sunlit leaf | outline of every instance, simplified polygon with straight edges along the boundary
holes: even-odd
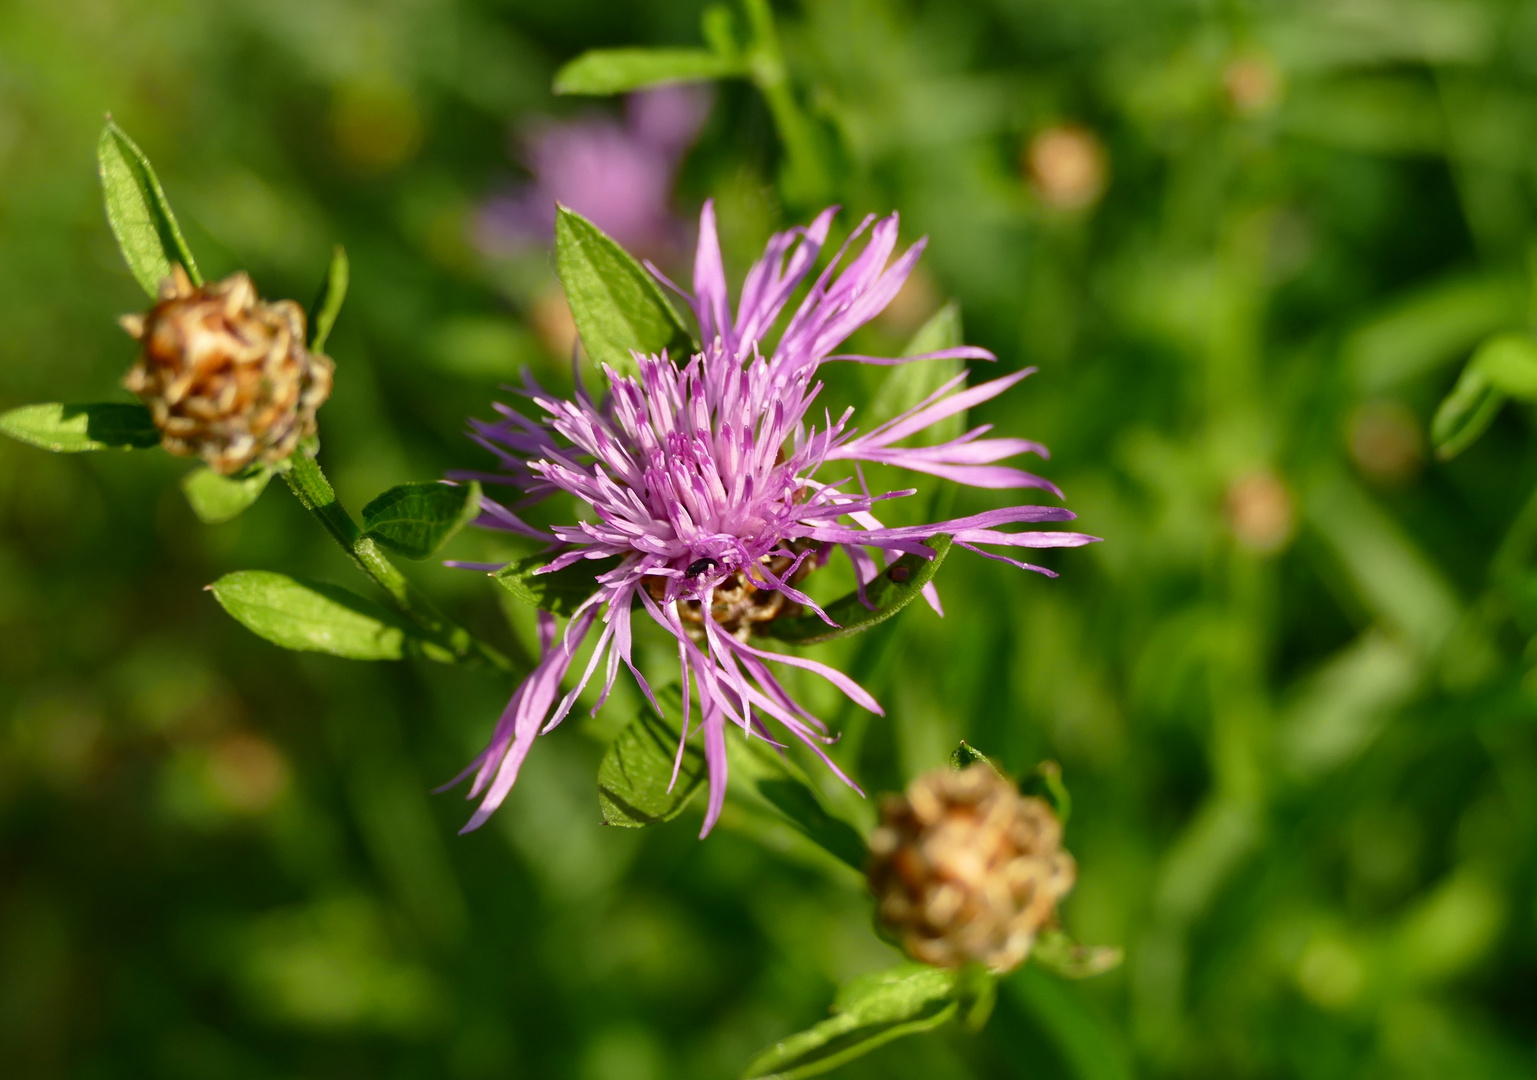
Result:
[[[1446,461],[1462,452],[1488,429],[1508,396],[1530,401],[1537,398],[1537,341],[1525,334],[1505,333],[1494,337],[1483,343],[1468,362],[1452,391],[1441,403],[1432,421],[1431,433],[1438,457]]]
[[[668,821],[681,814],[706,778],[705,757],[697,739],[686,745],[675,784],[672,771],[679,743],[682,703],[680,690],[675,684],[658,691],[656,696],[666,715],[660,717],[648,702],[643,704],[636,718],[611,742],[601,762],[598,775],[599,803],[604,823],[626,827],[638,827]]]
[[[539,554],[514,561],[492,575],[509,593],[522,602],[557,615],[568,616],[597,590],[594,578],[617,565],[617,559],[584,560],[558,571],[542,575],[536,572],[551,562],[551,555]]]
[[[866,597],[870,606],[862,603],[856,590],[823,608],[837,626],[830,626],[814,614],[770,622],[765,634],[776,639],[798,644],[809,644],[833,640],[865,631],[890,618],[919,596],[923,587],[932,579],[950,549],[951,537],[941,534],[925,542],[936,553],[932,559],[910,554],[902,556],[866,586]]]
[[[564,65],[555,75],[553,89],[556,94],[610,95],[666,84],[703,81],[748,74],[745,61],[736,57],[696,48],[618,48],[590,50]]]
[[[138,146],[109,117],[98,141],[98,162],[108,220],[126,262],[138,282],[151,297],[157,297],[160,283],[170,276],[172,263],[181,263],[194,284],[201,284],[201,276],[152,166]]]
[[[269,469],[258,466],[238,476],[224,476],[205,466],[187,473],[181,480],[181,487],[196,516],[205,524],[218,524],[235,518],[260,497],[272,475]]]
[[[556,223],[557,268],[581,341],[595,364],[608,364],[623,373],[637,370],[631,353],[654,354],[668,349],[675,358],[693,349],[687,328],[652,276],[624,250],[587,219],[564,207],[558,208]]]
[[[783,818],[797,831],[835,857],[862,874],[868,860],[868,849],[858,830],[829,811],[817,795],[805,773],[782,753],[761,737],[739,737],[734,732],[727,742],[731,797],[746,801]]]
[[[365,505],[362,512],[364,532],[394,553],[416,560],[427,559],[479,513],[481,494],[479,483],[473,481],[463,485],[429,482],[404,484],[391,488]]]
[[[851,980],[837,995],[831,1018],[776,1044],[756,1057],[744,1073],[745,1080],[794,1080],[819,1075],[901,1036],[927,1031],[940,1026],[957,1014],[960,972],[906,962],[891,969]]]
[[[66,453],[107,450],[143,449],[160,445],[160,436],[147,409],[138,404],[118,403],[75,405],[44,403],[18,407],[0,415],[0,432],[18,440],[43,449]]]
[[[1108,971],[1120,965],[1123,959],[1123,950],[1114,946],[1082,946],[1063,931],[1055,928],[1039,932],[1030,953],[1029,962],[1065,978],[1076,979],[1088,978]]]
[[[310,337],[309,348],[316,353],[323,352],[345,299],[350,279],[349,261],[342,246],[338,245],[333,248],[333,254],[325,280],[310,311]]]
[[[293,578],[280,573],[264,571],[238,571],[221,578],[208,588],[224,609],[249,630],[272,643],[291,650],[321,652],[356,660],[394,660],[417,655],[453,663],[454,655],[417,635],[411,627],[389,612],[341,587]]]

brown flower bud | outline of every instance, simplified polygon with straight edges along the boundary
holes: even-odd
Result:
[[[980,763],[961,770],[935,770],[913,781],[905,797],[890,797],[882,806],[882,822],[871,838],[870,886],[877,899],[879,923],[898,938],[910,957],[936,966],[953,967],[977,960],[998,972],[1010,971],[1026,960],[1038,931],[1052,920],[1058,901],[1072,888],[1076,873],[1074,859],[1061,848],[1061,825],[1045,801],[1025,795],[992,768]]]
[[[195,288],[180,265],[174,265],[172,276],[161,285],[160,300],[147,314],[126,316],[120,321],[129,334],[142,343],[143,353],[124,379],[124,385],[143,400],[162,436],[162,447],[172,454],[200,457],[219,473],[233,474],[256,461],[270,465],[290,455],[301,439],[316,433],[316,411],[329,395],[332,385],[333,361],[306,348],[304,311],[294,301],[262,302],[245,272]]]

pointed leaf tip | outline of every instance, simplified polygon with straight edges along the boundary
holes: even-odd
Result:
[[[631,352],[648,355],[670,350],[675,354],[692,352],[694,345],[688,329],[651,274],[592,222],[563,206],[557,210],[556,227],[557,270],[582,343],[595,365],[607,364],[622,373],[633,374],[637,369]]]
[[[108,221],[131,273],[150,297],[157,298],[160,284],[170,275],[172,262],[181,264],[194,284],[202,285],[202,278],[151,163],[135,142],[108,115],[98,142],[98,166]]]

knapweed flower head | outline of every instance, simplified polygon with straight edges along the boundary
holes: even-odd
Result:
[[[999,972],[1011,970],[1027,959],[1038,932],[1054,918],[1057,904],[1075,884],[1076,863],[1061,846],[1062,825],[1045,800],[1021,795],[1014,784],[984,763],[961,769],[938,769],[917,778],[905,794],[884,800],[880,825],[872,835],[868,883],[877,900],[877,920],[915,960],[946,968],[978,961]]]
[[[333,366],[331,359],[306,348],[305,312],[293,300],[263,302],[247,274],[239,273],[217,282],[195,287],[178,263],[160,288],[159,302],[146,314],[125,316],[121,325],[142,344],[142,353],[123,381],[144,402],[161,434],[163,448],[172,454],[201,457],[215,471],[229,475],[254,463],[273,464],[291,454],[301,439],[316,433],[318,409],[331,393]]]
[[[557,202],[589,218],[624,247],[654,256],[685,246],[683,228],[670,209],[677,168],[703,124],[710,100],[708,91],[693,86],[666,86],[633,94],[627,99],[625,123],[598,116],[545,124],[519,135],[519,153],[532,175],[532,183],[490,197],[475,216],[473,240],[488,255],[510,254],[527,247],[547,245],[552,238]]]
[[[530,526],[507,505],[487,501],[482,523],[551,542],[548,574],[581,564],[594,568],[593,590],[559,633],[552,615],[541,613],[542,658],[511,699],[487,748],[464,775],[475,774],[470,796],[483,798],[467,829],[480,824],[507,795],[536,736],[560,723],[596,672],[603,670],[600,708],[623,665],[657,704],[632,655],[632,617],[649,617],[675,639],[682,685],[684,738],[702,736],[709,773],[705,834],[721,813],[727,782],[727,727],[776,742],[785,734],[806,744],[852,787],[822,747],[831,740],[823,722],[793,698],[774,673],[779,664],[814,672],[863,707],[880,713],[879,704],[853,680],[823,663],[762,648],[752,631],[791,609],[832,620],[799,585],[805,573],[839,553],[851,560],[861,591],[898,555],[934,556],[925,540],[948,533],[956,545],[1029,569],[1051,572],[983,548],[1072,547],[1094,539],[1074,532],[1009,528],[1071,519],[1069,510],[1021,504],[920,526],[888,527],[878,518],[880,504],[912,490],[871,494],[857,472],[861,463],[877,462],[982,488],[1054,488],[1047,480],[999,462],[1043,447],[1020,438],[990,437],[987,424],[935,446],[903,447],[902,442],[1007,390],[1029,374],[1027,370],[967,388],[963,372],[909,410],[864,432],[854,426],[853,409],[838,417],[814,412],[820,364],[838,360],[891,364],[947,358],[993,359],[985,349],[964,346],[897,360],[835,354],[836,349],[895,296],[924,248],[921,240],[895,259],[898,217],[864,221],[808,289],[770,346],[773,331],[797,290],[810,278],[834,217],[831,208],[807,226],[776,235],[746,276],[733,317],[711,204],[702,213],[691,304],[703,349],[689,357],[635,355],[638,375],[602,368],[608,391],[600,402],[579,390],[569,401],[527,382],[523,390],[537,414],[499,405],[500,421],[473,424],[474,438],[498,457],[503,472],[477,476],[509,485],[530,502],[561,491],[583,503],[584,519],[546,531]],[[596,630],[591,660],[564,696],[559,689],[581,642]],[[691,688],[698,693],[698,716],[691,715]],[[863,237],[864,247],[838,269]]]

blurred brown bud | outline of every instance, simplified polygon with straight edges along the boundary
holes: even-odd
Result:
[[[1240,476],[1229,485],[1226,497],[1226,517],[1234,537],[1241,546],[1260,554],[1270,554],[1280,551],[1291,541],[1295,527],[1293,500],[1287,488],[1272,471],[1261,469]]]
[[[1107,157],[1102,143],[1092,131],[1078,125],[1058,125],[1041,130],[1028,143],[1025,153],[1025,169],[1032,188],[1040,200],[1053,209],[1064,211],[1080,210],[1095,203],[1103,193],[1107,178]]]
[[[270,465],[290,455],[301,439],[317,432],[316,411],[331,393],[333,366],[330,358],[307,350],[304,311],[293,301],[264,302],[259,298],[249,277],[240,272],[222,281],[194,287],[180,265],[173,266],[173,275],[161,285],[160,301],[146,314],[123,317],[122,326],[144,346],[140,357],[124,379],[124,385],[144,401],[162,435],[162,447],[172,454],[200,457],[219,473],[232,474],[257,461]]]
[[[1223,82],[1229,104],[1235,112],[1245,115],[1254,115],[1268,111],[1280,102],[1282,83],[1279,71],[1270,57],[1262,53],[1250,53],[1234,57],[1223,71]]]
[[[1077,872],[1071,855],[1061,848],[1061,826],[1045,801],[1021,795],[1014,785],[989,766],[978,764],[959,770],[935,770],[913,781],[905,797],[891,797],[882,805],[882,822],[871,838],[870,886],[878,902],[878,919],[914,960],[951,968],[975,961],[1004,973],[1026,960],[1038,931],[1052,920],[1058,901],[1071,889]]]
[[[1425,458],[1425,439],[1417,417],[1407,406],[1395,401],[1375,401],[1362,405],[1351,414],[1347,424],[1347,443],[1350,456],[1363,475],[1376,482],[1391,485],[1407,482],[1417,474]]]
[[[269,810],[287,788],[289,777],[288,765],[279,749],[268,740],[256,734],[238,733],[224,738],[213,748],[208,761],[208,776],[219,799],[231,811],[254,814]]]
[[[570,359],[578,338],[577,328],[563,289],[557,285],[549,288],[540,294],[529,308],[528,317],[536,336],[549,353],[563,359]]]

